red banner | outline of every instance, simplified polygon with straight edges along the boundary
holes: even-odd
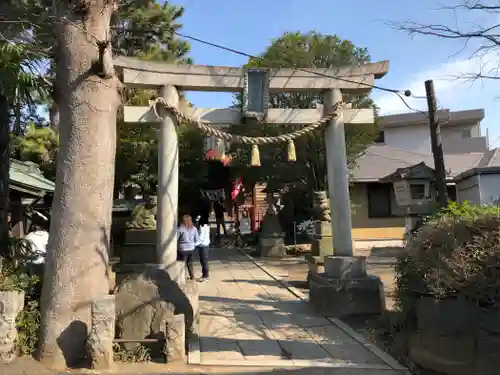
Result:
[[[234,201],[239,194],[243,186],[242,182],[242,178],[240,177],[239,179],[233,182],[233,185],[231,193],[231,197],[233,201]]]

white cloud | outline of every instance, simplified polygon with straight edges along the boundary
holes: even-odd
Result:
[[[475,108],[479,107],[483,108],[497,98],[498,92],[497,87],[500,83],[500,80],[472,80],[468,78],[480,72],[484,75],[496,75],[499,68],[500,54],[495,50],[482,56],[470,59],[460,59],[446,62],[434,68],[421,71],[409,76],[407,80],[398,79],[398,87],[409,89],[416,98],[403,97],[410,107],[416,110],[427,110],[424,82],[429,79],[434,80],[435,89],[439,104],[444,108],[455,110]],[[410,110],[397,95],[390,93],[374,93],[374,100],[381,109],[381,114],[391,114],[409,112]]]

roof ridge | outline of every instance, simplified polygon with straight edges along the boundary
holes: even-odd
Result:
[[[395,150],[410,154],[412,154],[418,156],[423,156],[432,157],[432,153],[422,153],[408,150],[391,146],[387,145],[370,145],[367,150],[373,147],[383,148]],[[379,156],[383,156],[385,155],[381,155]]]

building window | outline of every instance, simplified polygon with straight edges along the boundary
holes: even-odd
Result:
[[[423,184],[410,184],[410,191],[411,199],[414,200],[421,200],[426,198],[426,185],[422,183]]]
[[[376,143],[381,144],[385,143],[385,135],[384,131],[379,131],[379,132],[377,136],[374,141]]]
[[[466,139],[471,138],[472,134],[471,136],[471,129],[466,129],[461,132],[462,136],[462,139]]]
[[[391,197],[392,193],[392,183],[385,184],[377,183],[372,183],[367,185],[368,210],[368,214],[369,218],[384,218],[392,216]]]

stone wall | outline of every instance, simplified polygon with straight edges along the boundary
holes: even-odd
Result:
[[[437,300],[433,298],[427,297],[419,300],[415,309],[416,317],[416,328],[410,339],[409,346],[409,354],[411,361],[425,368],[449,375],[491,375],[500,373],[500,318],[500,309],[483,309],[468,301],[454,300]]]

